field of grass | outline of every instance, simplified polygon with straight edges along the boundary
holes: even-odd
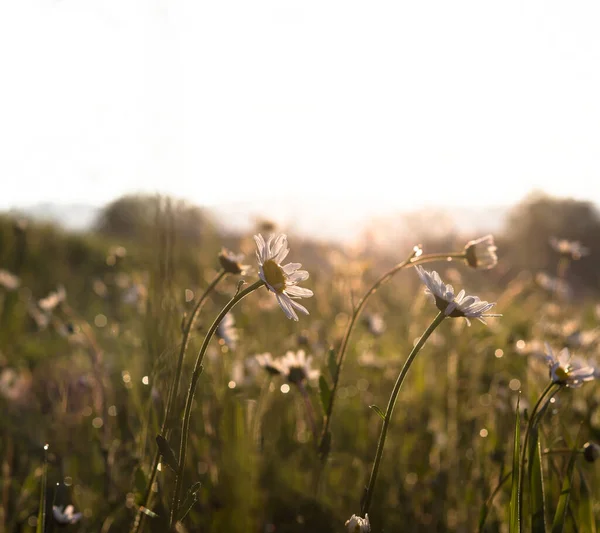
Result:
[[[272,292],[262,285],[232,307],[233,328],[207,339],[212,323],[234,295],[260,280],[253,235],[271,233],[267,223],[246,235],[221,237],[210,224],[190,235],[168,203],[157,206],[145,227],[132,234],[106,231],[72,235],[49,226],[0,217],[0,530],[9,533],[59,531],[53,509],[70,505],[82,516],[64,530],[76,532],[167,532],[178,479],[186,514],[176,526],[178,531],[221,533],[283,533],[348,531],[345,522],[363,506],[390,394],[410,352],[438,313],[412,263],[390,276],[363,302],[364,295],[385,273],[414,254],[412,246],[422,244],[424,254],[442,254],[423,268],[439,272],[443,281],[496,304],[489,312],[503,315],[481,321],[449,316],[435,329],[411,364],[391,415],[377,478],[369,494],[368,512],[372,532],[596,532],[600,521],[600,469],[594,459],[600,449],[600,393],[599,389],[600,303],[597,288],[581,287],[577,266],[595,257],[549,256],[553,270],[544,277],[504,254],[501,237],[497,237],[499,264],[488,270],[472,268],[464,259],[445,260],[446,253],[463,254],[466,242],[481,235],[456,236],[432,243],[415,241],[403,249],[337,248],[289,236],[290,254],[283,262],[299,262],[311,277],[299,284],[315,294],[299,301],[311,314],[288,320]],[[310,369],[269,373],[255,356],[269,353],[275,358],[302,350],[310,357]],[[220,248],[244,254],[250,273],[221,275]],[[556,354],[564,347],[585,360],[549,373],[546,342]],[[188,391],[205,338],[207,343],[189,414],[189,432],[181,432]],[[582,387],[573,387],[577,364],[597,370]],[[180,384],[165,420],[180,355],[185,351]],[[153,470],[160,435],[162,458],[155,477]],[[180,466],[182,434],[187,436],[185,463]],[[510,242],[511,250],[534,250],[529,244]],[[197,301],[207,294],[195,320],[190,320]],[[348,333],[354,310],[363,303],[352,330]],[[338,367],[343,343],[344,363]]]

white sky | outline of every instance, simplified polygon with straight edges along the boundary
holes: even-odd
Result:
[[[371,209],[407,208],[426,204],[505,204],[517,201],[535,187],[556,194],[600,201],[600,15],[600,2],[530,1],[344,1],[59,0],[0,0],[0,209],[45,201],[102,204],[131,191],[166,192],[200,204],[291,198],[331,200],[332,215],[361,201]]]

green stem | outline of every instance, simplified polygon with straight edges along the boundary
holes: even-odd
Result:
[[[242,281],[238,287],[238,291],[234,297],[228,302],[212,324],[204,340],[196,361],[193,371],[187,397],[186,402],[182,425],[181,440],[176,483],[171,509],[171,517],[170,521],[171,529],[173,529],[176,523],[183,481],[183,472],[185,464],[187,444],[193,399],[197,382],[202,371],[202,363],[205,353],[212,338],[219,325],[229,311],[240,301],[249,294],[264,285],[263,280],[259,280],[243,291],[239,292]]]
[[[523,517],[523,493],[526,475],[525,474],[525,467],[529,435],[532,429],[543,401],[549,394],[554,387],[558,387],[560,386],[551,381],[544,390],[534,406],[530,416],[528,422],[524,438],[523,446],[521,452],[521,460],[518,474],[519,476],[519,497],[518,501],[519,511],[519,531],[522,531]]]
[[[178,357],[174,380],[169,392],[165,413],[160,434],[168,440],[171,430],[172,411],[177,397],[180,383],[183,364],[192,331],[194,327],[196,319],[208,296],[222,279],[226,276],[226,272],[221,269],[198,300],[184,328],[182,340]],[[155,453],[143,502],[143,507],[149,507],[152,489],[160,460],[160,450],[157,448]],[[144,514],[138,511],[135,521],[130,533],[135,533],[140,530],[144,519]]]
[[[361,511],[364,517],[368,513],[370,506],[385,443],[387,433],[398,394],[410,367],[415,358],[429,337],[437,327],[447,316],[440,311],[413,348],[402,368],[390,396],[383,423],[380,435],[373,466],[369,482],[362,505]]]
[[[339,382],[349,340],[355,325],[365,306],[368,300],[379,288],[382,285],[388,281],[399,271],[403,268],[425,263],[442,260],[463,259],[467,256],[462,252],[439,254],[429,254],[416,257],[415,256],[419,248],[414,249],[407,259],[396,265],[380,277],[363,296],[354,309],[340,346],[336,363],[336,373],[334,377],[330,400],[325,417],[323,429],[319,445],[319,450],[322,450],[329,431],[330,423]]]

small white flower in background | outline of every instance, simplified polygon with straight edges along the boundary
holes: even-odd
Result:
[[[589,255],[589,249],[585,247],[578,241],[571,241],[564,239],[558,239],[555,237],[550,237],[550,243],[553,249],[561,255],[573,260],[578,260],[585,256]]]
[[[300,350],[296,352],[289,351],[283,356],[278,359],[278,363],[281,369],[281,373],[286,376],[288,381],[297,385],[301,385],[308,380],[313,380],[318,378],[320,374],[319,370],[311,369],[312,356],[306,356],[304,350]]]
[[[241,264],[245,256],[244,254],[237,254],[225,248],[222,248],[218,256],[219,261],[224,271],[228,273],[235,274],[246,275],[251,268],[250,265]]]
[[[73,505],[69,505],[65,507],[63,506],[53,506],[53,514],[55,519],[59,524],[63,525],[74,524],[78,522],[82,517],[82,513],[74,513],[74,509]]]
[[[259,275],[270,291],[274,292],[281,308],[289,319],[298,320],[296,310],[308,315],[309,311],[294,300],[313,296],[313,292],[308,289],[297,287],[298,283],[309,278],[309,272],[300,269],[301,263],[292,263],[282,266],[281,262],[285,259],[289,252],[286,235],[282,234],[277,236],[271,235],[266,242],[261,234],[254,236],[257,246],[257,257],[259,265]]]
[[[259,354],[255,356],[255,360],[257,361],[261,368],[265,369],[269,374],[274,375],[278,375],[282,374],[282,369],[279,363],[274,359],[270,353],[265,353],[263,354]]]
[[[535,277],[535,283],[543,289],[551,293],[556,294],[562,298],[569,299],[572,295],[572,290],[568,283],[561,279],[553,277],[543,272],[538,272]]]
[[[429,272],[424,270],[421,266],[417,265],[416,268],[418,275],[426,286],[425,294],[431,295],[438,309],[447,316],[455,318],[460,317],[464,317],[470,326],[469,318],[475,318],[486,324],[484,317],[500,317],[500,314],[491,314],[486,312],[496,304],[482,301],[476,296],[467,296],[463,289],[455,296],[452,285],[445,285],[436,271]]]
[[[235,350],[236,348],[239,337],[238,333],[235,327],[235,319],[231,313],[227,313],[223,319],[219,324],[216,332],[218,337],[225,343],[230,350]]]
[[[465,247],[465,260],[470,267],[478,269],[490,269],[497,265],[498,259],[496,252],[497,248],[495,245],[493,236],[490,234],[475,240],[469,241]]]
[[[56,291],[52,292],[46,297],[38,301],[38,305],[43,311],[47,312],[51,312],[62,303],[66,300],[66,292],[64,287],[60,286]]]
[[[13,291],[19,288],[20,284],[20,279],[15,275],[3,269],[0,269],[0,286],[9,291]]]
[[[577,388],[582,386],[584,382],[591,381],[597,377],[597,369],[589,365],[580,358],[573,358],[569,352],[568,348],[564,348],[559,352],[558,356],[555,356],[550,346],[546,343],[546,351],[545,358],[549,368],[550,377],[554,383],[572,388]]]
[[[353,514],[351,518],[345,522],[345,527],[346,525],[348,533],[370,533],[371,529],[368,514],[366,514],[364,518]]]
[[[379,336],[383,334],[386,329],[386,325],[381,315],[373,313],[370,313],[363,316],[363,321],[371,334],[375,336]]]

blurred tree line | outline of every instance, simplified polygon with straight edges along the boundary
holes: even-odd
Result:
[[[69,234],[47,224],[34,224],[4,215],[0,216],[0,265],[18,275],[26,259],[38,279],[48,277],[41,290],[50,290],[55,282],[52,272],[67,270],[69,277],[78,273],[88,277],[93,264],[103,263],[106,247],[115,242],[136,250],[136,256],[143,262],[156,256],[158,247],[168,252],[169,263],[160,266],[164,276],[171,276],[175,261],[193,279],[197,274],[198,248],[218,251],[223,242],[233,247],[239,240],[235,237],[220,235],[218,225],[199,206],[155,195],[128,195],[111,202],[101,212],[90,235]],[[588,292],[597,293],[600,286],[600,246],[600,212],[592,202],[550,196],[536,191],[509,211],[502,231],[493,232],[499,249],[500,267],[496,276],[501,274],[503,282],[524,271],[532,273],[544,272],[551,276],[557,275],[558,255],[549,242],[553,238],[577,241],[589,249],[589,255],[570,264],[565,277],[576,293]],[[362,255],[379,254],[382,265],[397,262],[417,243],[425,244],[427,251],[453,250],[478,234],[461,235],[448,214],[428,212],[402,215],[394,225],[394,238],[385,240],[386,228],[374,226],[365,236],[357,252]]]

